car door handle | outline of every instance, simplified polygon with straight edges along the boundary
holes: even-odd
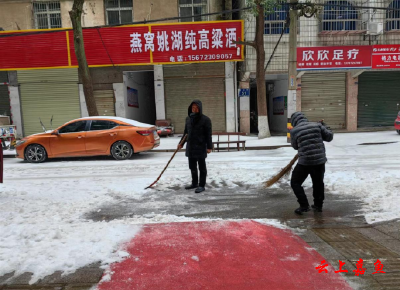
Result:
[[[83,138],[83,136],[79,136],[77,137],[78,139]]]
[[[111,135],[109,136],[114,136],[118,134],[114,132],[109,134]]]

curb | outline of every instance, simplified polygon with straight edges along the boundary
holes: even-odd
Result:
[[[266,146],[250,147],[246,147],[246,150],[244,151],[259,150],[273,150],[281,148],[290,147],[292,146],[290,145],[278,145],[274,146]],[[159,153],[164,152],[175,152],[175,149],[154,149],[148,152],[155,152]],[[220,150],[219,152],[215,151],[214,153],[225,152],[238,152],[235,147],[234,149],[233,146],[230,151],[226,150],[229,148],[222,148],[218,149]],[[184,148],[183,150],[179,150],[179,152],[185,152]],[[239,150],[242,151],[244,150]]]
[[[16,158],[16,155],[4,155],[3,153],[3,159],[8,158]]]
[[[274,146],[265,146],[251,147],[247,147],[245,151],[260,150],[275,150],[281,148],[291,147],[291,145],[278,145]],[[158,149],[154,149],[147,152],[163,153],[166,153],[175,152],[175,149],[167,149],[161,150],[163,149],[156,150]],[[215,151],[214,153],[228,152],[240,152],[235,149],[237,148],[229,148],[232,150],[228,151],[227,148],[220,148],[220,150],[219,152]],[[16,156],[14,155],[3,155],[3,158],[16,158]],[[178,152],[185,152],[185,150],[183,149]],[[244,150],[239,150],[242,151]]]

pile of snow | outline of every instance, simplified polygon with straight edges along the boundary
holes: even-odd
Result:
[[[111,263],[125,259],[121,245],[130,240],[137,234],[141,226],[117,220],[109,222],[94,222],[83,218],[84,214],[99,207],[103,203],[111,202],[113,199],[99,182],[99,177],[82,177],[80,173],[85,167],[77,169],[64,163],[64,167],[58,163],[38,165],[24,164],[14,158],[5,162],[5,183],[0,186],[0,276],[15,271],[15,276],[25,272],[33,272],[34,274],[30,282],[34,283],[39,279],[58,271],[62,271],[66,274],[73,273],[76,269],[95,262],[101,261],[105,267]]]

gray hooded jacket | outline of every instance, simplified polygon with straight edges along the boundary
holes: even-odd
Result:
[[[309,122],[302,112],[295,112],[291,117],[293,129],[291,131],[291,144],[294,149],[298,150],[299,158],[298,163],[306,166],[319,165],[327,162],[325,147],[323,141],[329,142],[333,140],[333,132],[322,124],[321,123]]]

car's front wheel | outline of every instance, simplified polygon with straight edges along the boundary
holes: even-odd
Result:
[[[45,161],[47,157],[47,153],[44,147],[40,145],[36,144],[34,144],[28,146],[25,152],[25,158],[28,162],[33,163],[40,163]]]
[[[400,130],[396,130],[399,135],[400,135]]]
[[[132,147],[128,142],[122,141],[118,141],[112,145],[111,152],[112,156],[117,160],[125,160],[131,158],[133,151]]]

